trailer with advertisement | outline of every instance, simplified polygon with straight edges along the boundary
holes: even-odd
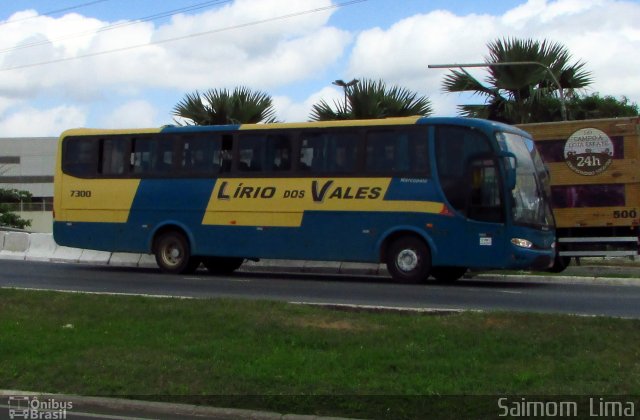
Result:
[[[614,257],[637,256],[639,251],[640,199],[640,117],[525,124],[518,126],[532,135],[550,173],[551,197],[557,229],[559,252],[554,271],[562,271],[569,263],[572,257]]]

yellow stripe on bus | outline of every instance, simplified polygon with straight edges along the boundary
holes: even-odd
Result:
[[[304,128],[309,129],[322,129],[330,127],[351,127],[364,126],[368,127],[375,126],[406,125],[414,124],[422,117],[418,116],[412,116],[408,117],[397,117],[368,120],[349,120],[308,122],[290,123],[249,124],[243,124],[239,126],[239,130],[263,130],[286,129]]]
[[[211,225],[248,226],[283,227],[300,227],[302,222],[303,212],[291,212],[281,213],[267,212],[247,211],[243,212],[237,211],[217,211],[206,214],[204,225]]]
[[[64,174],[62,181],[61,192],[64,196],[61,208],[56,214],[56,221],[91,222],[118,223],[127,223],[132,204],[140,183],[140,179],[78,179]]]
[[[442,202],[421,201],[383,200],[391,182],[390,178],[260,178],[221,179],[217,181],[207,207],[202,223],[206,225],[274,226],[291,227],[301,226],[303,213],[307,211],[353,211],[441,213],[445,208]]]

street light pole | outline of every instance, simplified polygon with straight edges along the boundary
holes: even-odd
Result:
[[[353,79],[349,82],[343,82],[345,81],[338,79],[340,80],[336,80],[331,84],[342,87],[344,91],[344,95],[345,111],[346,113],[347,105],[347,89],[350,87],[354,86],[359,83],[359,79]]]
[[[521,65],[536,65],[544,68],[548,73],[558,89],[561,109],[561,113],[563,121],[567,121],[567,113],[563,90],[561,84],[554,74],[550,67],[542,63],[534,61],[519,61],[517,62],[508,62],[486,63],[455,64],[444,64],[428,65],[428,68],[432,69],[443,68],[457,68],[490,67]]]

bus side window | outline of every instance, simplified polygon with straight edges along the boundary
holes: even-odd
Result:
[[[300,155],[298,165],[299,170],[306,172],[314,171],[315,172],[321,172],[324,168],[325,164],[324,153],[324,135],[311,133],[303,135],[300,145]]]
[[[471,188],[470,193],[468,209],[468,216],[473,219],[478,220],[499,223],[504,219],[496,159],[477,157],[471,157],[468,166],[469,179]]]
[[[301,141],[299,169],[303,171],[309,171],[313,173],[348,173],[353,172],[357,169],[358,155],[358,136],[357,132],[334,132],[330,131],[323,133],[308,133],[304,134]]]
[[[358,134],[354,132],[344,132],[330,133],[326,137],[327,142],[325,147],[329,154],[329,158],[327,161],[327,171],[331,173],[348,173],[355,172],[357,168],[358,156]]]
[[[221,140],[217,138],[211,138],[200,135],[196,136],[190,135],[183,138],[182,151],[182,169],[186,174],[201,175],[207,175],[211,176],[220,172],[221,168],[220,155]]]
[[[290,136],[284,135],[273,135],[268,137],[268,145],[271,150],[269,154],[273,156],[273,170],[279,172],[291,170],[291,162],[292,146]]]
[[[289,134],[284,134],[251,133],[239,135],[239,153],[238,170],[243,171],[250,171],[254,172],[259,171],[267,173],[275,171],[281,172],[290,170],[291,164],[292,143]]]
[[[429,154],[428,143],[428,135],[426,130],[421,128],[412,132],[410,136],[410,149],[409,153],[411,161],[411,172],[416,175],[426,177],[430,176]]]
[[[219,173],[222,174],[231,172],[232,162],[233,152],[232,154],[233,142],[233,135],[223,135],[222,137],[221,148],[220,148],[218,161],[220,165],[220,169]]]
[[[132,149],[130,161],[131,169],[131,173],[142,176],[151,175],[156,175],[170,173],[173,166],[173,146],[175,142],[173,138],[157,138],[147,136],[143,137],[136,137],[132,138]]]
[[[133,137],[132,140],[132,148],[130,164],[131,166],[131,173],[138,175],[146,174],[150,172],[151,162],[151,154],[150,147],[151,145],[147,139]]]
[[[473,175],[489,176],[491,169],[481,170],[477,167],[476,158],[483,155],[488,155],[492,152],[488,139],[482,134],[474,130],[465,127],[447,126],[437,127],[436,134],[436,157],[438,173],[442,189],[447,199],[454,209],[468,216],[468,207],[477,203],[472,196],[475,192],[472,185],[475,180]],[[490,178],[484,178],[481,182],[490,181]],[[473,168],[479,170],[474,173]]]
[[[261,153],[262,149],[261,144],[265,142],[259,135],[251,134],[239,135],[238,146],[238,162],[237,167],[239,171],[244,172],[256,171],[261,169],[262,165]]]
[[[107,176],[116,176],[123,175],[125,170],[126,165],[128,148],[128,142],[126,138],[121,136],[112,136],[114,137],[100,139],[100,151],[99,173],[106,177]]]
[[[370,173],[405,173],[409,171],[410,165],[409,142],[409,136],[406,130],[396,129],[398,130],[372,130],[367,135],[365,165],[366,171]]]
[[[70,175],[78,177],[91,177],[96,175],[98,166],[97,157],[98,156],[97,149],[98,143],[97,138],[89,137],[70,137],[65,140],[64,144],[63,171]]]

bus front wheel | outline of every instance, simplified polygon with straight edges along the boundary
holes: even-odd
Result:
[[[570,264],[571,260],[571,257],[563,257],[558,254],[557,254],[554,260],[554,261],[553,265],[546,271],[553,273],[560,273],[564,271]]]
[[[428,247],[420,238],[413,236],[406,236],[395,240],[390,245],[387,251],[386,258],[387,269],[395,281],[403,283],[416,283],[425,281],[428,278],[431,267],[431,255]]]
[[[156,240],[154,248],[155,258],[158,265],[162,271],[175,274],[186,273],[191,273],[195,271],[201,262],[198,259],[191,256],[190,251],[190,245],[184,234],[176,231],[169,231],[161,234]]]

